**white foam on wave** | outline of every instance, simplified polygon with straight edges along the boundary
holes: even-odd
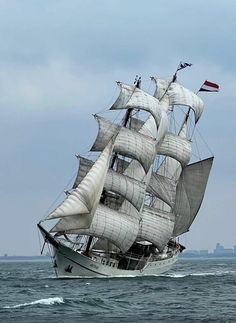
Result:
[[[172,273],[168,274],[162,274],[161,276],[165,277],[176,278],[182,278],[190,275],[188,274],[175,273]]]
[[[205,272],[187,273],[170,273],[162,275],[163,276],[173,278],[181,278],[191,276],[220,276],[230,274],[236,274],[236,272],[235,271],[231,271],[225,270],[227,271],[221,271],[209,272]]]
[[[16,308],[23,307],[31,305],[35,305],[39,304],[44,305],[52,305],[58,303],[56,304],[64,303],[64,301],[62,297],[56,297],[52,298],[42,299],[27,303],[19,304],[11,306],[4,306],[4,308]]]

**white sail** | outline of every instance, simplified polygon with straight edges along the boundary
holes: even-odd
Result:
[[[179,178],[182,171],[182,166],[180,160],[179,162],[177,157],[173,158],[174,154],[173,157],[166,156],[165,158],[159,167],[156,174],[170,179],[177,182]],[[154,200],[153,205],[154,206],[159,209],[163,209],[170,212],[170,208],[165,203],[169,205],[171,205],[161,197],[159,196],[158,198]],[[181,128],[179,133],[178,138],[182,138],[187,141],[187,120],[185,120]],[[191,156],[191,146],[190,146],[188,152],[185,156],[190,158]],[[184,162],[187,163],[188,159],[187,157]],[[190,142],[188,141],[189,145],[190,145]],[[183,161],[182,164],[184,165]]]
[[[123,158],[124,159],[120,158],[117,157],[116,160],[116,168],[117,172],[122,173],[124,173],[127,167],[129,166],[130,162],[127,161]]]
[[[199,97],[191,91],[185,88],[179,84],[175,82],[169,82],[154,77],[150,78],[155,82],[156,86],[156,89],[154,95],[158,100],[162,99],[165,94],[168,96],[170,105],[181,105],[190,107],[194,112],[195,116],[195,121],[196,123],[199,119],[203,111],[204,106],[203,102],[200,97]]]
[[[136,160],[132,160],[126,169],[125,168],[124,174],[128,176],[136,179],[140,181],[144,181],[144,177],[147,181],[147,178],[145,178],[146,174],[144,171],[143,167],[141,167],[140,162],[139,164]],[[145,123],[144,122],[142,126],[138,132],[146,136],[151,136],[152,138],[156,138],[157,134],[157,130],[155,121],[152,115],[150,115],[150,116]],[[145,181],[146,185],[148,185],[148,183],[149,182]],[[155,157],[155,156],[156,155],[152,156]],[[153,159],[152,162],[153,164]]]
[[[119,194],[129,201],[131,203],[132,203],[135,208],[139,211],[142,205],[144,197],[146,192],[146,188],[145,184],[130,177],[117,173],[113,170],[109,170],[107,174],[104,186],[106,190],[114,192]]]
[[[175,203],[176,187],[176,182],[164,176],[162,176],[153,172],[148,186],[146,191],[152,194],[166,203],[172,208],[173,208]]]
[[[170,102],[171,105],[182,105],[190,107],[194,112],[195,116],[195,122],[196,124],[199,119],[203,111],[204,106],[203,102],[200,97],[199,97],[191,91],[185,88],[179,84],[177,83],[171,83],[171,85],[169,89],[168,90],[168,95]]]
[[[164,159],[164,161],[163,162],[158,169],[157,173],[160,175],[165,176],[172,179],[177,181],[178,180],[181,173],[182,169],[181,163],[176,158],[168,156]],[[179,133],[179,137],[183,138],[187,140],[187,124],[186,119],[182,126]],[[191,152],[192,151],[188,152],[191,153]]]
[[[127,157],[133,158],[139,161],[145,170],[147,172],[151,165],[156,153],[155,148],[155,141],[151,138],[143,135],[135,131],[122,127],[115,125],[111,122],[101,117],[96,117],[99,124],[99,131],[96,139],[91,149],[91,150],[98,151],[102,150],[113,135],[117,133],[117,129],[119,129],[118,135],[116,137],[113,150]]]
[[[130,130],[126,128],[122,128],[117,137],[114,146],[114,151],[118,152],[124,156],[138,160],[143,167],[146,172],[147,173],[156,155],[155,142],[152,138],[144,136],[134,131]]]
[[[87,174],[94,164],[94,161],[91,160],[81,156],[78,156],[79,162],[79,166],[78,170],[77,175],[72,188],[75,189]]]
[[[122,109],[127,103],[133,94],[136,88],[136,86],[129,85],[121,82],[117,82],[118,87],[119,85],[120,91],[119,95],[118,97],[112,106],[112,109]]]
[[[174,231],[174,236],[177,236],[188,231],[198,212],[202,202],[204,196],[207,183],[209,175],[212,165],[213,161],[213,157],[189,165],[184,169],[181,175],[179,183],[177,187],[176,206],[176,210],[175,212],[177,216]],[[189,205],[189,207],[186,206]]]
[[[167,133],[164,138],[163,142],[162,143],[157,150],[157,154],[171,157],[178,161],[183,165],[185,165],[189,162],[191,155],[191,146],[190,142],[186,139],[182,137],[169,133]]]
[[[118,104],[115,102],[110,109],[112,110],[117,109],[140,109],[151,113],[155,120],[157,129],[158,129],[156,139],[158,143],[161,142],[167,130],[168,122],[167,111],[160,105],[158,100],[149,94],[136,87],[133,92],[129,100],[126,103],[126,99],[118,101],[126,104]],[[123,96],[127,96],[126,92],[127,90],[127,85],[121,83],[121,92],[118,99]]]
[[[143,134],[147,136],[150,136],[155,139],[156,137],[157,139],[157,130],[155,120],[151,114],[149,117],[140,129],[139,131],[142,135]]]
[[[138,241],[146,240],[151,242],[161,251],[163,250],[170,238],[171,238],[174,226],[174,215],[171,213],[169,213],[156,209],[145,206],[142,213],[142,219],[140,222],[140,227],[139,232],[137,238]]]
[[[118,210],[122,213],[125,214],[130,217],[135,218],[139,220],[141,219],[141,217],[140,213],[137,209],[137,208],[132,205],[134,204],[131,204],[128,200],[124,200]]]
[[[99,157],[98,159],[76,189],[74,189],[68,197],[51,213],[49,215],[46,219],[51,219],[55,218],[66,217],[71,215],[86,214],[83,218],[84,218],[84,225],[89,226],[90,224],[100,198],[104,184],[106,175],[108,168],[113,146],[113,142],[111,140]]]
[[[158,99],[159,100],[163,99],[165,95],[170,84],[171,83],[167,81],[159,78],[157,77],[151,77],[151,80],[154,81],[154,82],[156,86],[154,94],[154,97]]]
[[[140,131],[140,130],[143,126],[145,122],[144,121],[137,118],[131,117],[130,120],[129,128],[138,132]]]
[[[104,187],[106,191],[111,191],[115,193],[119,194],[126,199],[131,203],[139,210],[141,208],[145,194],[146,185],[140,181],[134,179],[128,176],[118,173],[111,169],[109,169],[106,175],[106,178],[104,183]],[[73,188],[76,188],[92,167],[94,163],[92,160],[87,159],[83,157],[79,157],[80,159],[80,163],[76,179]]]
[[[139,220],[125,214],[118,212],[100,204],[99,204],[96,211],[91,224],[89,228],[85,229],[81,227],[81,220],[79,216],[66,217],[60,220],[56,225],[50,232],[59,232],[84,235],[88,235],[97,237],[102,238],[106,238],[119,248],[122,252],[126,252],[131,246],[134,242],[137,236],[139,229]]]
[[[190,222],[191,212],[190,205],[185,187],[183,178],[181,176],[180,178],[177,186],[176,193],[176,199],[174,211],[176,217],[175,218],[175,224],[173,232],[173,237],[179,236],[181,234],[187,231],[188,231],[188,227]]]
[[[93,151],[102,151],[106,146],[113,136],[119,132],[121,128],[121,126],[110,121],[100,116],[96,115],[94,115],[95,118],[98,123],[99,129],[95,141],[90,150]]]

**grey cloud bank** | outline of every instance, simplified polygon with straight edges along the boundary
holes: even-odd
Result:
[[[193,63],[192,67],[179,73],[179,81],[196,91],[205,79],[219,83],[222,91],[216,94],[202,94],[206,107],[199,126],[202,135],[207,141],[215,155],[215,161],[203,206],[190,232],[180,239],[190,249],[213,248],[218,241],[229,247],[236,243],[235,231],[236,223],[234,211],[235,185],[235,104],[236,69],[235,56],[235,18],[236,4],[233,0],[226,3],[219,1],[145,1],[29,1],[22,1],[0,1],[0,116],[1,120],[0,135],[1,152],[0,169],[1,217],[0,254],[28,255],[40,253],[36,224],[46,213],[49,207],[58,195],[63,190],[76,169],[77,160],[73,157],[75,153],[88,151],[96,133],[97,126],[91,114],[107,108],[118,93],[115,80],[131,82],[136,74],[142,74],[144,88],[151,90],[149,76],[154,75],[170,77],[180,60]]]

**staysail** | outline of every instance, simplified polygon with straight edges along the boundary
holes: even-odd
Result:
[[[105,148],[98,159],[94,164],[90,170],[77,187],[67,196],[66,200],[61,203],[53,212],[48,215],[47,219],[60,218],[69,216],[74,215],[81,215],[83,219],[83,226],[88,227],[91,222],[102,192],[106,175],[109,165],[110,158],[112,153],[113,145],[112,139]]]
[[[177,188],[177,192],[176,211],[175,209],[176,217],[175,226],[173,236],[177,236],[184,233],[188,231],[197,214],[202,202],[204,196],[207,183],[209,175],[212,165],[213,161],[213,157],[207,159],[188,165],[183,171],[180,178]],[[181,211],[178,206],[182,206],[184,205],[189,206]]]

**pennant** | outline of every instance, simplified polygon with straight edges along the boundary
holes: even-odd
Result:
[[[178,71],[187,67],[189,67],[193,65],[191,63],[181,62],[180,63],[177,69],[177,71]]]
[[[218,92],[219,90],[219,85],[215,83],[210,82],[206,80],[203,84],[199,90],[200,93],[200,91],[213,92]]]

